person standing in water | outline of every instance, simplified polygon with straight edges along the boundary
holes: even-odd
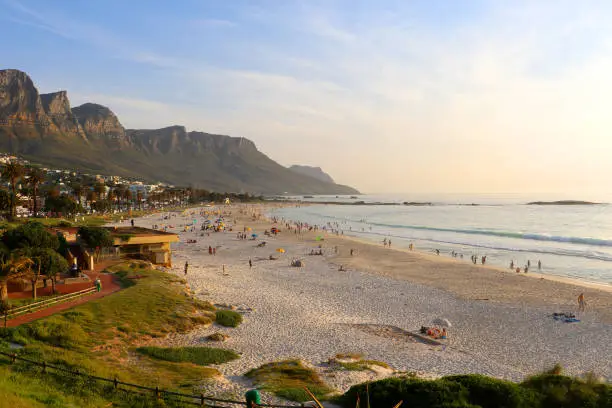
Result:
[[[541,260],[538,260],[538,270],[541,270],[542,269],[542,265]]]

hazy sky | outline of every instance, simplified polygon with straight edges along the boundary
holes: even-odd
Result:
[[[612,1],[513,1],[305,0],[301,1],[193,0],[170,1],[104,0],[0,0],[0,37],[2,41],[2,67],[22,69],[30,74],[42,93],[66,88],[73,106],[90,100],[110,107],[128,128],[153,128],[183,123],[188,129],[251,138],[261,150],[285,166],[296,163],[321,166],[339,182],[353,185],[365,192],[507,192],[584,194],[611,190],[612,167]]]

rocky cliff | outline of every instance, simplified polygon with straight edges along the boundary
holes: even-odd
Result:
[[[301,165],[292,165],[289,169],[295,172],[315,178],[324,182],[331,183],[336,183],[331,176],[323,171],[320,167],[316,167]]]
[[[0,150],[20,155],[43,164],[139,178],[152,181],[161,181],[183,186],[187,185],[214,190],[257,193],[330,194],[357,194],[355,189],[290,170],[280,165],[259,151],[253,142],[244,138],[187,131],[183,125],[151,130],[125,130],[116,115],[108,108],[92,102],[71,109],[67,93],[63,91],[40,95],[28,75],[16,70],[0,70]]]
[[[125,130],[116,115],[108,108],[98,104],[90,103],[86,103],[72,109],[72,112],[88,138],[92,142],[101,142],[111,149],[119,149],[127,147],[130,145],[129,139],[126,135]]]

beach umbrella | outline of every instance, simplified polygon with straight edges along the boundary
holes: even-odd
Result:
[[[448,328],[452,327],[452,325],[450,321],[448,319],[444,318],[438,318],[432,321],[433,324],[443,327],[448,327]]]
[[[255,238],[259,235],[255,234],[250,235],[254,238]]]
[[[281,248],[277,248],[276,251],[280,253],[285,253],[285,249]]]
[[[252,231],[252,229],[253,228],[249,227],[248,226],[247,231]]]

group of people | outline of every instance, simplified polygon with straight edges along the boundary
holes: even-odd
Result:
[[[510,269],[516,271],[516,273],[520,273],[521,272],[521,268],[517,265],[515,270],[515,264],[513,260],[511,260],[510,265]],[[531,263],[528,259],[526,264],[523,268],[524,273],[528,273],[530,266],[531,268]],[[542,270],[542,263],[539,259],[537,264],[538,270]]]

